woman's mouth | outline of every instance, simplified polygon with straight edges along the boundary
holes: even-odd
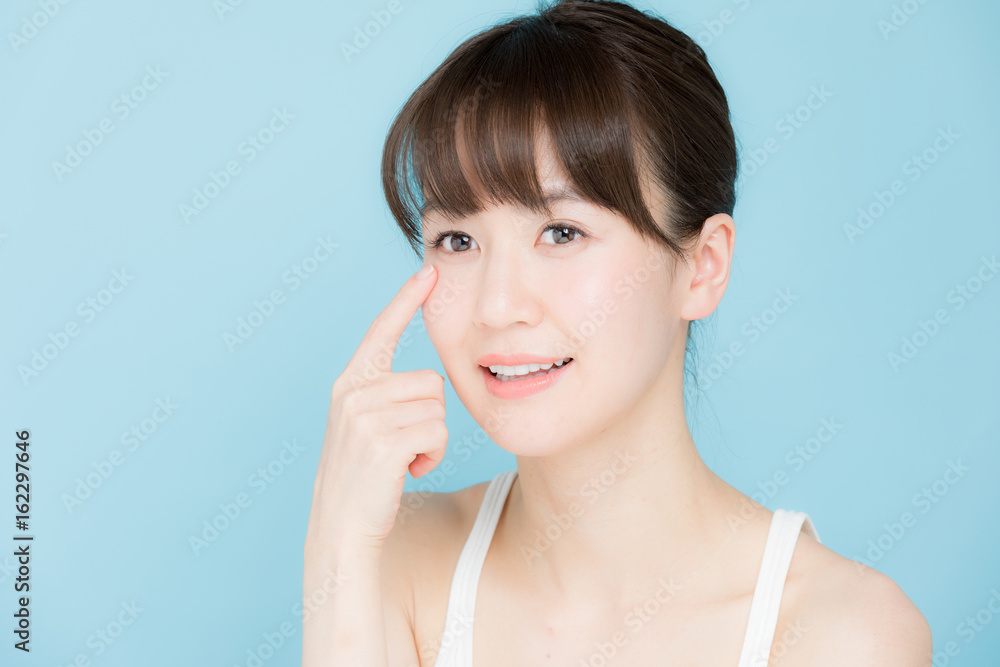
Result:
[[[498,365],[489,367],[489,373],[502,382],[515,382],[534,377],[548,374],[565,366],[572,362],[573,358],[567,358],[548,365],[533,364],[529,364],[518,366],[502,366]]]
[[[534,395],[551,387],[556,383],[568,372],[568,368],[575,365],[572,358],[567,358],[551,364],[547,368],[538,364],[530,364],[518,366],[502,366],[480,367],[486,388],[494,397],[507,400],[523,399]]]

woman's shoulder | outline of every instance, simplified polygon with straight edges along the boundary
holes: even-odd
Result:
[[[892,578],[862,563],[842,556],[802,531],[799,536],[786,582],[786,590],[791,598],[787,609],[782,609],[782,620],[776,628],[772,650],[783,656],[782,664],[797,665],[890,664],[908,667],[931,667],[932,643],[930,627],[920,610]]]
[[[486,481],[450,492],[432,491],[415,491],[403,493],[394,526],[383,545],[383,589],[388,603],[397,607],[408,620],[421,654],[426,653],[426,638],[441,635],[437,624],[443,623],[450,593],[450,584],[460,553],[471,530],[490,481]],[[419,615],[414,612],[418,605],[421,611]]]
[[[470,531],[489,482],[487,481],[449,492],[433,491],[412,491],[403,493],[394,526],[385,542],[384,552],[398,553],[408,563],[424,567],[445,566],[453,555],[456,560]],[[427,573],[422,571],[422,578]]]
[[[450,492],[432,491],[413,491],[403,493],[392,534],[396,534],[396,542],[407,545],[414,557],[425,551],[434,556],[440,556],[449,546],[462,545],[475,520],[480,505],[484,497],[489,481],[485,481]]]

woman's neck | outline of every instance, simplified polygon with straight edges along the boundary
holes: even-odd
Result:
[[[745,497],[711,471],[702,460],[687,427],[681,398],[665,404],[663,394],[639,402],[633,410],[594,438],[561,453],[543,457],[517,457],[518,476],[513,485],[498,530],[512,567],[568,603],[600,600],[613,604],[640,596],[657,581],[657,573],[672,573],[681,578],[705,567],[706,559],[735,538],[732,520]]]

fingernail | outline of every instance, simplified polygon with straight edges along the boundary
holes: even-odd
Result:
[[[423,279],[428,277],[434,269],[434,265],[428,264],[423,267],[420,271],[415,274],[418,279]]]

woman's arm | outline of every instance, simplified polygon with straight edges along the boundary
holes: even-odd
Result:
[[[307,537],[304,553],[303,604],[309,615],[303,617],[303,650],[302,667],[338,667],[352,665],[363,667],[389,667],[381,579],[381,548],[353,543],[336,534],[328,534],[321,538]]]
[[[325,433],[315,480],[304,548],[303,593],[303,667],[397,667],[399,660],[410,661],[415,650],[411,634],[408,648],[397,615],[392,615],[388,640],[385,608],[396,609],[391,601],[400,588],[391,582],[383,595],[383,567],[388,565],[389,574],[400,573],[397,543],[401,538],[388,539],[399,517],[407,470],[416,477],[423,476],[443,459],[447,445],[443,376],[429,369],[393,373],[391,365],[394,350],[408,322],[428,297],[435,283],[432,264],[411,277],[372,323],[352,358],[333,384]],[[399,581],[398,575],[387,578],[387,582]]]
[[[303,667],[355,664],[378,667],[420,667],[411,620],[412,610],[405,605],[412,597],[411,582],[407,579],[409,551],[404,543],[406,532],[400,522],[394,527],[381,548],[352,544],[334,537],[332,543],[323,545],[319,536],[308,537],[305,550],[303,604],[309,615],[303,621]],[[338,544],[348,544],[347,548],[339,549]],[[405,507],[408,494],[403,495]]]

